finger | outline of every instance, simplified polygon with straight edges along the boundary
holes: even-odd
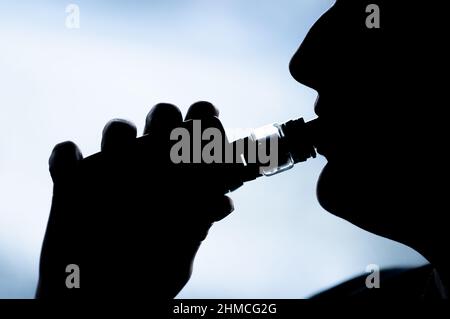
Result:
[[[191,105],[187,112],[186,117],[185,119],[188,120],[199,119],[199,120],[211,117],[219,117],[219,111],[214,105],[209,102],[204,101],[200,101]]]
[[[186,115],[185,120],[201,120],[202,126],[203,128],[210,127],[214,127],[220,130],[225,138],[225,131],[222,124],[218,118],[219,114],[219,111],[212,103],[204,101],[200,101],[191,105]]]
[[[117,152],[125,149],[134,143],[137,135],[137,130],[135,125],[131,122],[126,120],[120,119],[113,119],[106,124],[103,130],[102,136],[101,147],[102,152]]]
[[[223,219],[229,215],[234,211],[234,204],[233,200],[229,197],[227,196],[223,196],[222,198],[221,209],[217,211],[218,213],[215,217],[215,222],[219,221]]]
[[[223,219],[233,212],[234,206],[232,199],[227,196],[223,196],[220,198],[216,198],[216,200],[211,200],[211,199],[204,201],[200,208],[200,214],[190,221],[191,226],[187,229],[190,234],[190,238],[194,239],[199,242],[203,241],[207,236],[210,228],[214,222],[217,222]]]
[[[182,114],[180,110],[174,105],[166,103],[159,103],[152,108],[149,112],[147,116],[144,130],[144,134],[148,134],[151,132],[155,133],[162,132],[166,132],[170,131],[174,128],[179,126],[182,122]]]
[[[202,128],[213,127],[219,129],[223,136],[225,141],[227,141],[224,127],[218,118],[219,114],[219,110],[212,104],[204,101],[200,101],[195,103],[190,106],[186,115],[185,120],[201,120]]]
[[[207,218],[203,221],[207,223],[205,224],[216,222],[221,220],[230,214],[234,209],[234,205],[232,199],[227,196],[223,196],[221,186],[215,191],[214,183],[206,183],[210,186],[207,192],[209,194],[203,197],[201,207],[202,212],[201,216],[205,216]],[[222,134],[224,143],[227,143],[228,141],[222,124],[218,118],[219,114],[219,110],[212,104],[204,101],[193,103],[186,114],[186,120],[202,120],[202,128],[213,127],[218,129]]]
[[[60,183],[69,180],[75,171],[78,164],[83,158],[82,154],[77,145],[70,141],[66,141],[58,144],[54,147],[49,159],[49,169],[52,179],[54,183]]]

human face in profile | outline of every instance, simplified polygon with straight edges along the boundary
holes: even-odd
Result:
[[[424,174],[430,168],[423,161],[430,140],[425,141],[427,132],[423,124],[419,132],[417,124],[422,115],[424,106],[423,102],[433,89],[428,88],[429,79],[421,64],[428,51],[427,47],[417,45],[417,41],[411,40],[413,32],[404,32],[405,21],[422,10],[387,1],[378,1],[382,24],[380,29],[367,28],[366,20],[369,14],[366,10],[371,1],[347,1],[339,0],[313,26],[290,63],[290,72],[296,80],[318,92],[315,111],[321,121],[322,131],[316,148],[328,161],[318,181],[317,192],[319,202],[326,210],[369,231],[407,244],[420,250],[423,240],[416,233],[428,234],[436,221],[414,212],[422,205],[430,203],[427,192],[431,185]]]

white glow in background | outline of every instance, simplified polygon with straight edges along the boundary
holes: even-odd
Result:
[[[256,127],[276,121],[281,122],[298,117],[313,118],[315,92],[295,82],[289,75],[288,62],[311,25],[333,2],[328,0],[285,1],[279,4],[269,1],[171,1],[162,2],[120,1],[77,1],[81,11],[81,27],[78,31],[65,29],[66,1],[23,1],[19,4],[0,2],[0,297],[32,297],[36,286],[40,248],[49,211],[52,187],[46,162],[54,144],[68,139],[76,141],[86,156],[98,151],[102,127],[110,118],[121,117],[133,120],[142,131],[145,116],[151,106],[159,102],[175,103],[185,112],[190,104],[198,100],[209,100],[219,107],[224,125],[228,127]],[[305,297],[364,271],[368,264],[387,266],[420,264],[424,261],[417,253],[403,246],[367,233],[325,212],[315,200],[315,183],[325,161],[321,158],[298,166],[286,173],[250,183],[232,194],[236,209],[232,216],[213,227],[196,260],[193,277],[179,296],[186,298],[212,298]]]

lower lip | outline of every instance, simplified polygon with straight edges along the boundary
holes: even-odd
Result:
[[[318,145],[316,149],[319,154],[324,156],[327,157],[328,153],[329,153],[327,147],[322,145]]]

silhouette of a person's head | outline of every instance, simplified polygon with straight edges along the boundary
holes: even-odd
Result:
[[[328,162],[319,179],[317,190],[319,201],[326,210],[364,229],[409,245],[417,250],[443,270],[446,266],[446,234],[448,227],[446,220],[446,164],[443,158],[445,151],[443,82],[446,76],[446,58],[444,59],[444,29],[439,27],[441,9],[429,4],[404,1],[339,1],[316,22],[290,63],[290,71],[297,81],[316,90],[319,96],[315,108],[324,128],[318,151],[326,157]],[[381,28],[372,27],[378,15]],[[378,11],[373,11],[369,4],[377,4]]]

